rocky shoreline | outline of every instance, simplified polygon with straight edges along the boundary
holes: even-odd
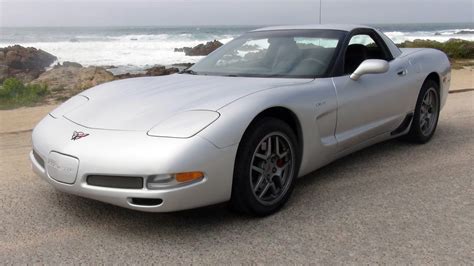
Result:
[[[45,72],[47,68],[57,60],[57,57],[42,50],[31,47],[26,48],[19,45],[0,48],[0,82],[3,82],[7,78],[13,77],[25,82],[30,82],[38,77]]]
[[[14,78],[20,82],[29,85],[35,85],[47,87],[48,92],[45,98],[45,102],[50,103],[60,102],[84,90],[103,83],[119,79],[153,76],[160,76],[174,74],[193,65],[192,63],[176,64],[169,66],[165,66],[157,65],[149,68],[139,73],[128,73],[115,75],[107,69],[113,69],[115,66],[89,66],[85,67],[78,63],[74,62],[69,62],[57,63],[53,65],[59,58],[45,51],[31,47],[25,47],[17,45],[0,48],[0,86],[5,80]],[[210,42],[192,47],[175,48],[175,52],[183,52],[189,56],[205,56],[223,45],[219,41],[215,40]]]

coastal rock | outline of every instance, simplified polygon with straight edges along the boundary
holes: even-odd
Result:
[[[167,68],[164,66],[156,66],[146,70],[146,76],[160,76],[173,74],[179,72],[179,69],[177,68],[171,67],[173,68]]]
[[[155,76],[162,76],[177,73],[180,71],[179,69],[174,67],[168,68],[164,66],[157,66],[144,70],[147,72],[143,73],[134,74],[128,73],[115,76],[119,79],[134,78],[138,77]]]
[[[66,61],[61,64],[62,63],[56,63],[58,64],[54,65],[54,68],[69,67],[76,67],[80,68],[84,67],[80,64],[76,62],[75,62]]]
[[[115,78],[112,73],[109,72],[103,68],[99,67],[88,67],[66,66],[60,66],[62,67],[57,67],[43,73],[38,78],[31,82],[33,84],[42,84],[47,85],[49,90],[53,92],[66,91],[73,91],[75,92],[84,90],[90,88],[99,84],[114,80]]]
[[[191,48],[192,47],[175,48],[174,52],[183,52],[188,56],[205,56],[209,54],[215,50],[223,45],[222,43],[216,40],[209,42],[205,44],[200,44],[196,46]]]
[[[63,62],[62,66],[65,67],[77,67],[79,68],[84,67],[82,65],[76,62],[72,62],[67,61]]]
[[[46,67],[50,66],[58,58],[42,50],[31,47],[26,48],[19,45],[9,46],[4,48],[0,48],[0,82],[9,77],[14,77],[24,82],[29,82],[37,77],[42,73]]]

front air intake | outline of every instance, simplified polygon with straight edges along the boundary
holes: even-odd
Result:
[[[163,203],[163,200],[158,198],[154,199],[144,198],[131,198],[131,203],[134,205],[150,207],[151,206],[157,206]]]
[[[87,177],[87,184],[93,186],[106,187],[110,188],[133,189],[143,189],[143,177],[121,176],[117,176],[95,175],[91,175]]]

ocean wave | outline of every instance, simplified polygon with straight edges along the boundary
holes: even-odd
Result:
[[[474,41],[474,29],[467,28],[465,29],[453,29],[434,31],[424,31],[406,32],[396,31],[384,32],[389,37],[396,43],[401,43],[405,41],[412,41],[416,39],[427,39],[441,42],[445,42],[453,38],[463,39],[465,40]]]
[[[189,47],[193,47],[203,42],[198,40],[186,39],[173,40],[163,35],[161,37],[153,36],[128,35],[111,38],[115,41],[105,40],[81,41],[73,42],[69,41],[55,42],[17,43],[23,46],[33,47],[44,50],[58,57],[58,62],[70,61],[77,62],[85,66],[122,66],[131,65],[144,68],[156,65],[169,65],[177,63],[195,63],[203,57],[187,56],[181,52],[174,52],[174,48]],[[224,43],[229,42],[231,38],[218,39]],[[11,43],[0,43],[0,47],[12,45]]]

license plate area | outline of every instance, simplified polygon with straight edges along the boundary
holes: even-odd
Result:
[[[47,171],[49,177],[59,182],[68,184],[72,184],[75,182],[77,175],[79,163],[78,159],[74,157],[56,152],[50,152],[47,163],[46,167]]]

